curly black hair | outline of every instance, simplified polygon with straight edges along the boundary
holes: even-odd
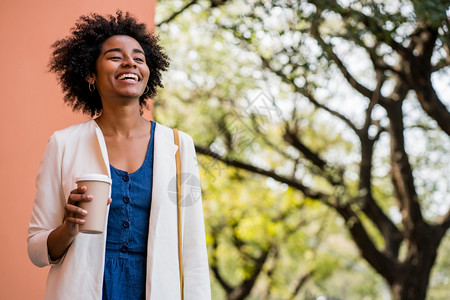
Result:
[[[80,111],[93,117],[102,113],[102,104],[98,91],[90,92],[86,79],[88,75],[95,73],[96,61],[100,53],[103,42],[110,37],[116,35],[127,35],[138,41],[145,53],[145,59],[150,71],[148,83],[149,90],[141,96],[139,102],[141,110],[147,105],[147,99],[155,95],[157,87],[163,87],[161,79],[161,72],[167,70],[169,63],[168,56],[163,52],[163,48],[158,43],[158,38],[148,32],[145,23],[140,23],[128,13],[123,14],[119,9],[115,16],[111,15],[102,16],[94,13],[86,16],[81,16],[71,31],[71,35],[55,42],[52,46],[54,50],[49,64],[49,70],[57,75],[58,81],[61,85],[64,95],[64,101],[75,111]]]

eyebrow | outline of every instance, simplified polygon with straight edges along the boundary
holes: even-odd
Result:
[[[105,55],[110,52],[120,52],[123,50],[120,48],[112,48],[107,50],[102,54]],[[140,53],[144,55],[146,54],[141,50],[139,49],[133,49],[132,52],[136,53]]]

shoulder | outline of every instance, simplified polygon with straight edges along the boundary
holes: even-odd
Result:
[[[156,126],[156,131],[157,129],[158,133],[163,135],[169,139],[173,140],[173,128],[168,127],[159,123],[155,122]],[[188,134],[180,130],[178,130],[181,144],[182,143],[188,143],[193,144],[193,138]]]
[[[77,144],[83,141],[90,141],[96,136],[95,131],[95,120],[89,120],[84,122],[69,126],[69,127],[53,132],[48,141],[47,147],[65,148],[68,144],[69,145]]]
[[[66,128],[56,131],[53,133],[53,137],[59,139],[71,138],[88,134],[90,132],[95,133],[95,121],[93,120],[89,120],[76,124],[72,125]]]

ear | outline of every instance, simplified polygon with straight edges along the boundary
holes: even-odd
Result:
[[[86,81],[90,84],[94,84],[96,80],[95,74],[92,73],[92,74],[87,75],[85,78]]]

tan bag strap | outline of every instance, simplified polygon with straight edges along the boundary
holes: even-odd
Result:
[[[175,155],[176,161],[176,172],[177,194],[177,213],[178,235],[178,256],[179,262],[180,282],[181,300],[185,299],[184,298],[184,294],[183,292],[184,288],[183,275],[182,250],[182,233],[181,210],[181,170],[180,147],[178,130],[174,128],[173,130],[174,134],[174,142],[178,147],[177,151]]]

